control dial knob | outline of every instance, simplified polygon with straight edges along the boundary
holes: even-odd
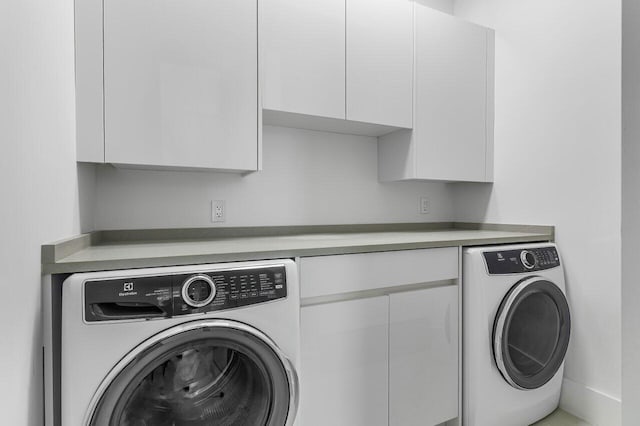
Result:
[[[520,257],[521,261],[525,268],[529,269],[533,269],[536,265],[537,263],[537,259],[534,253],[530,251],[524,249],[521,253]]]
[[[213,281],[209,276],[202,274],[198,274],[190,277],[183,283],[181,294],[185,303],[195,308],[199,308],[208,305],[215,298],[216,292],[216,287]]]

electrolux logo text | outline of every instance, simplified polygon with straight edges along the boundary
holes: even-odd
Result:
[[[123,285],[123,292],[118,293],[118,296],[122,297],[125,296],[130,296],[137,295],[137,293],[134,289],[134,283],[132,282],[125,282]]]

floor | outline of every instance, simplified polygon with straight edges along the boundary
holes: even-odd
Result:
[[[589,424],[582,420],[558,408],[555,412],[543,419],[531,426],[590,426]]]

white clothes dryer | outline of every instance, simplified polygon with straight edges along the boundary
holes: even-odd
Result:
[[[565,354],[569,343],[571,324],[569,307],[565,295],[565,282],[564,273],[557,247],[553,243],[466,248],[463,255],[463,426],[528,426],[554,411],[559,403]]]
[[[67,278],[62,286],[60,357],[60,424],[83,426],[144,425],[152,426],[176,425],[195,426],[216,424],[281,426],[294,424],[298,405],[299,329],[299,296],[297,270],[293,260],[280,260],[141,269],[75,274]]]

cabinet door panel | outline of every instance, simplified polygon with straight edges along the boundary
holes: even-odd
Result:
[[[415,9],[416,19],[416,116],[414,125],[416,142],[418,178],[435,178],[443,180],[486,181],[487,95],[487,46],[488,30],[484,28],[416,3]]]
[[[262,5],[262,28],[261,32],[262,58],[264,66],[263,105],[265,109],[344,119],[345,115],[345,0],[263,0]]]
[[[180,167],[256,170],[258,137],[257,78],[257,0],[104,0],[105,160],[111,163]]]
[[[456,417],[458,412],[458,286],[447,286],[390,295],[389,398],[389,426],[434,425]]]
[[[301,374],[302,420],[305,426],[323,426],[327,425],[344,426],[386,426],[388,421],[388,296],[303,307],[301,311],[301,339],[302,349]]]
[[[346,29],[347,55],[346,78],[347,119],[393,126],[410,128],[412,124],[413,98],[412,94],[413,64],[413,9],[411,0],[346,0]]]

